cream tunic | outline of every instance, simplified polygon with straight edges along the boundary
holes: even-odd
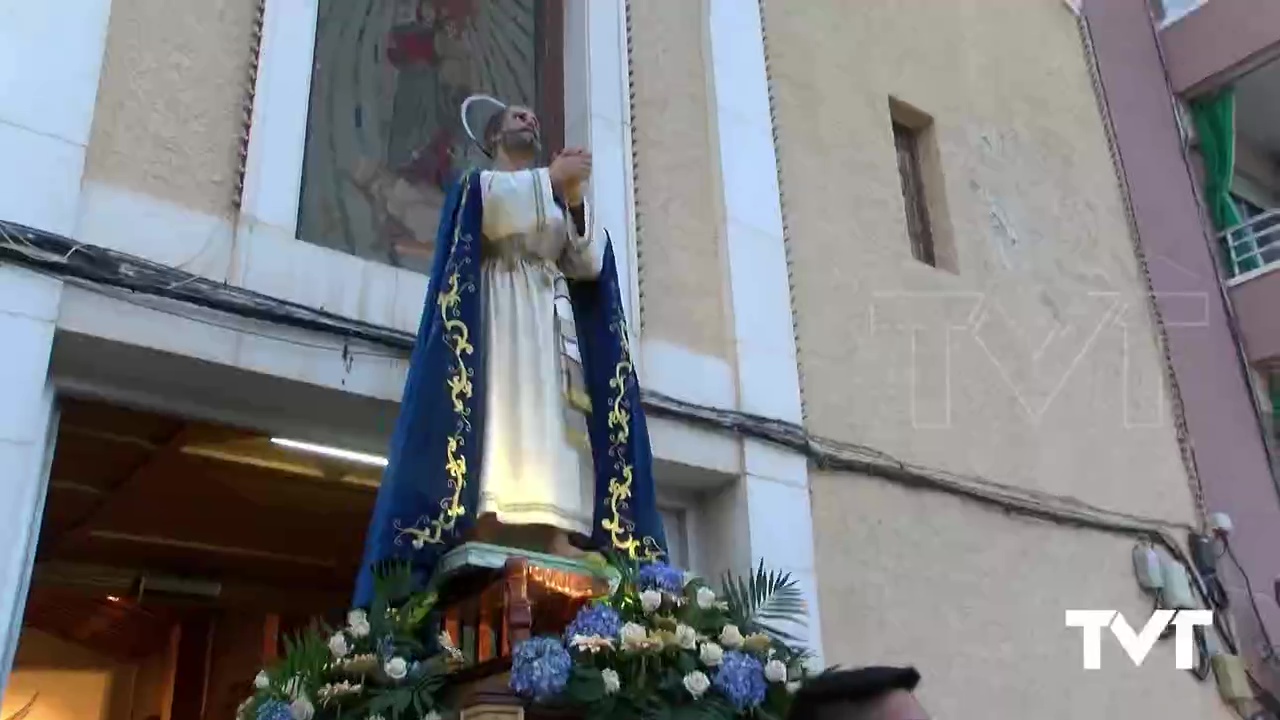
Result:
[[[515,525],[542,524],[590,535],[593,489],[590,454],[569,440],[567,403],[564,395],[561,333],[557,318],[556,295],[561,276],[590,280],[600,275],[604,248],[591,231],[592,220],[588,207],[586,235],[579,236],[572,221],[554,202],[547,168],[513,172],[482,172],[483,208],[482,285],[487,367],[486,410],[479,513],[493,513],[501,523]]]

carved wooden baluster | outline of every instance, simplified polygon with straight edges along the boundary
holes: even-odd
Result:
[[[502,610],[503,587],[502,582],[495,582],[485,587],[481,592],[480,601],[478,657],[478,662],[486,662],[498,658],[500,650],[498,643],[502,624]]]
[[[506,613],[503,636],[503,655],[510,655],[512,648],[530,637],[533,622],[528,583],[529,564],[527,558],[516,557],[507,559],[504,565],[504,598]]]

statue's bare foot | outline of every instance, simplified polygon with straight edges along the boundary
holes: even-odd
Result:
[[[568,532],[561,530],[555,530],[552,535],[548,547],[548,552],[555,555],[567,558],[578,559],[585,557],[586,553],[572,544]]]

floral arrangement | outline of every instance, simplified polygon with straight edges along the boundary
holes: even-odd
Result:
[[[612,559],[621,577],[613,593],[583,607],[561,637],[535,637],[514,648],[510,686],[515,692],[535,702],[570,706],[590,718],[704,717],[729,719],[743,717],[784,718],[792,695],[806,677],[807,652],[793,646],[796,638],[773,624],[783,621],[801,624],[804,612],[803,598],[790,575],[766,572],[762,563],[747,579],[727,577],[719,593],[702,580],[661,562],[639,566]]]
[[[438,699],[448,673],[462,662],[462,655],[447,634],[441,634],[429,644],[422,642],[436,598],[432,594],[412,592],[412,574],[406,566],[387,569],[375,578],[374,600],[369,610],[351,610],[345,626],[337,630],[317,625],[286,641],[286,652],[279,663],[257,674],[254,694],[239,707],[236,720],[438,720],[445,709]]]

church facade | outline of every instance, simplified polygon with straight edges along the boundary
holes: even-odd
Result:
[[[0,35],[25,52],[21,79],[0,95],[0,147],[24,172],[8,174],[0,197],[6,255],[0,267],[0,314],[11,354],[2,392],[7,507],[0,508],[0,678],[5,717],[43,688],[35,644],[67,641],[53,612],[56,580],[82,589],[107,566],[162,567],[192,593],[208,575],[225,588],[203,620],[174,620],[205,638],[195,651],[164,632],[147,653],[101,661],[103,717],[197,718],[244,681],[231,666],[201,666],[204,680],[162,686],[166,671],[221,646],[246,659],[282,626],[265,607],[294,586],[337,601],[360,545],[418,326],[443,190],[478,159],[456,118],[460,99],[484,91],[538,112],[548,148],[585,147],[592,151],[591,209],[614,240],[633,357],[646,396],[658,494],[672,560],[710,578],[764,564],[793,575],[809,600],[805,641],[824,664],[915,664],[925,676],[920,695],[939,717],[1234,717],[1215,684],[1175,668],[1173,642],[1159,643],[1141,668],[1104,640],[1102,672],[1081,670],[1081,633],[1062,622],[1067,609],[1115,609],[1136,625],[1152,608],[1134,573],[1134,547],[1152,547],[1174,564],[1192,562],[1186,539],[1229,511],[1242,536],[1280,520],[1280,510],[1245,518],[1203,489],[1215,473],[1197,464],[1174,352],[1202,320],[1174,317],[1152,299],[1163,292],[1209,306],[1220,302],[1217,280],[1190,288],[1153,288],[1150,247],[1125,133],[1107,86],[1126,79],[1114,49],[1143,29],[1076,2],[898,3],[837,0],[221,0],[174,7],[172,0],[86,0],[70,15],[33,3]],[[74,473],[105,465],[109,444],[145,446],[146,456],[96,484]],[[572,315],[563,315],[566,394],[574,395]],[[172,488],[206,481],[231,487],[216,500]],[[140,416],[174,418],[174,432],[142,436]],[[1275,602],[1261,610],[1263,632],[1280,619]]]

